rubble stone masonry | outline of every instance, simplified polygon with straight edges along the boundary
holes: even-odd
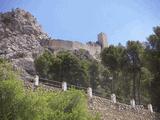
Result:
[[[98,43],[92,42],[85,44],[75,41],[62,40],[58,39],[53,39],[51,40],[45,40],[43,43],[43,45],[49,48],[56,50],[75,50],[84,49],[88,51],[89,51],[90,54],[94,56],[98,55],[99,54],[100,54],[102,48],[101,47]]]

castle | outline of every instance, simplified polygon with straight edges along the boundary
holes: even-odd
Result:
[[[91,55],[95,56],[99,55],[102,49],[106,47],[108,47],[107,39],[107,35],[106,37],[105,33],[101,33],[103,32],[99,33],[97,37],[98,37],[97,41],[95,42],[88,42],[85,44],[75,41],[71,41],[58,39],[54,39],[46,40],[43,42],[43,46],[49,47],[48,48],[56,51],[59,50],[75,50],[84,49],[88,51]]]

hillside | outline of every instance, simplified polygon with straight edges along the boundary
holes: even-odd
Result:
[[[55,51],[57,48],[57,46],[64,47],[64,44],[57,45],[52,42],[47,46],[44,41],[52,41],[45,32],[44,32],[34,16],[30,14],[30,13],[20,9],[16,9],[9,12],[4,13],[0,13],[0,58],[7,59],[13,65],[14,69],[20,71],[22,80],[26,81],[32,81],[34,75],[38,74],[41,78],[45,78],[55,80],[59,82],[65,81],[71,84],[83,87],[92,87],[94,91],[105,97],[112,92],[113,94],[113,89],[119,99],[125,102],[132,97],[136,98],[138,104],[143,103],[151,103],[151,98],[148,89],[150,90],[151,78],[154,77],[150,75],[149,69],[145,68],[146,66],[141,66],[141,59],[139,54],[144,52],[143,48],[139,42],[135,42],[131,41],[126,48],[122,46],[115,47],[115,46],[106,47],[103,52],[102,63],[94,59],[94,56],[90,54],[89,50],[91,45],[91,50],[94,54],[98,51],[98,56],[100,56],[101,48],[99,44],[95,43],[89,43],[89,48],[87,45],[87,49],[70,49],[71,44],[71,48],[77,46],[77,44],[72,46],[73,43],[69,41],[70,44],[66,43],[67,49],[65,49],[65,52],[60,50]],[[156,120],[160,119],[159,116],[156,116],[156,113],[152,113],[145,109],[133,109],[128,105],[120,103],[113,104],[110,100],[94,96],[93,98],[88,100],[88,107],[90,111],[94,116],[97,113],[99,113],[102,120]],[[136,68],[132,63],[130,55],[133,55],[133,60],[137,59],[136,63]],[[135,83],[133,89],[132,88],[132,82]],[[81,48],[81,44],[78,43],[79,48]],[[130,54],[129,58],[127,58],[127,54]],[[143,51],[138,52],[139,48]],[[142,77],[142,83],[139,81]],[[47,89],[51,89],[47,85]],[[144,89],[141,93],[140,89]],[[138,70],[139,73],[135,74]],[[115,81],[113,86],[113,80]],[[137,55],[139,57],[136,59]],[[134,81],[132,81],[132,76]],[[34,83],[29,83],[32,85]],[[138,47],[135,45],[139,45]]]
[[[100,97],[93,95],[93,96],[91,99],[88,95],[88,106],[89,110],[92,114],[94,116],[98,114],[99,115],[101,120],[159,120],[160,118],[160,114],[154,112],[152,113],[146,108],[137,105],[135,108],[132,108],[130,105],[118,102],[117,103],[113,103],[108,97],[108,99]],[[48,84],[47,82],[46,86],[44,83],[39,85],[44,88],[47,91],[62,91],[61,86],[62,85],[58,85],[59,87],[55,87],[58,86],[54,84]],[[32,88],[32,84],[28,82],[27,85],[26,83],[27,88]]]
[[[89,106],[90,110],[93,114],[93,115],[97,112],[99,112],[101,116],[101,119],[104,120],[158,120],[160,119],[160,115],[156,113],[152,113],[146,109],[142,108],[137,106],[136,108],[131,108],[131,106],[126,104],[121,103],[117,103],[115,104],[110,100],[103,98],[95,96],[94,96],[90,102],[89,101]]]

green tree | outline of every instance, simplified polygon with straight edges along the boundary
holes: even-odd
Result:
[[[111,87],[111,91],[112,93],[116,91],[115,85],[116,87],[116,81],[114,80],[118,80],[118,73],[120,69],[121,63],[122,62],[120,62],[122,58],[121,57],[123,52],[123,48],[118,46],[109,46],[109,47],[104,49],[101,53],[101,55],[102,63],[110,70],[112,75],[111,75],[112,77],[111,82],[112,80]]]
[[[89,76],[90,79],[90,83],[93,90],[95,90],[97,87],[99,83],[100,77],[99,79],[100,75],[99,77],[100,73],[99,63],[95,61],[92,61],[94,62],[90,62],[92,63],[90,64],[88,69],[89,73],[90,78]]]
[[[142,45],[139,41],[128,41],[127,46],[127,53],[126,51],[128,59],[127,63],[128,69],[132,75],[133,84],[132,85],[132,96],[140,105],[140,93],[141,75],[140,73],[142,65],[142,60],[144,49]]]
[[[53,57],[52,58],[51,63],[49,67],[49,71],[48,74],[50,74],[51,79],[56,80],[62,82],[62,76],[60,75],[62,75],[61,71],[62,69],[62,65],[61,67],[62,63],[62,60],[59,58],[55,56]]]
[[[81,60],[74,55],[68,52],[60,52],[55,55],[47,51],[35,60],[35,65],[36,69],[40,76],[41,77],[51,79],[57,81],[61,81],[59,82],[65,81],[70,84],[84,86],[88,86],[89,84],[88,75],[86,67]]]
[[[79,84],[84,86],[85,85],[86,87],[88,79],[86,74],[83,68],[79,59],[75,56],[74,55],[67,52],[63,52],[57,55],[57,56],[60,60],[61,58],[62,63],[61,64],[61,76],[63,81],[66,81],[71,84],[77,85]]]
[[[158,27],[154,27],[154,34],[150,35],[148,38],[148,42],[147,46],[148,45],[146,49],[148,64],[148,66],[153,75],[153,79],[151,83],[151,93],[152,101],[153,105],[157,106],[157,110],[160,111],[160,96],[159,91],[160,93],[160,86],[159,88],[160,84],[160,26],[156,26]]]
[[[50,70],[50,66],[52,65],[52,58],[53,56],[51,52],[47,51],[46,50],[43,54],[43,55],[40,56],[34,61],[35,63],[36,70],[40,76],[40,77],[44,78],[48,78],[46,77],[50,78],[50,74],[48,74]]]

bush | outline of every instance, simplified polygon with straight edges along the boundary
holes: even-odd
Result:
[[[50,106],[52,110],[54,115],[51,117],[53,117],[52,120],[54,117],[54,120],[65,120],[63,119],[68,120],[90,120],[92,118],[88,113],[87,108],[87,104],[86,104],[87,102],[85,97],[83,93],[79,91],[75,90],[69,90],[69,91],[61,93],[56,95],[50,99],[49,106]]]
[[[93,120],[98,118],[93,118],[89,113],[87,107],[87,102],[86,97],[84,93],[80,91],[72,89],[65,92],[52,92],[46,91],[39,87],[36,91],[32,92],[34,91],[28,89],[24,89],[23,85],[21,80],[16,80],[18,79],[15,72],[11,68],[9,64],[3,61],[4,62],[0,62],[0,75],[3,76],[7,76],[5,78],[1,77],[0,84],[0,118],[3,120]],[[7,72],[3,72],[2,70],[8,70]]]
[[[19,111],[20,103],[23,101],[21,101],[24,96],[23,94],[23,90],[22,85],[19,84],[22,84],[18,81],[12,80],[4,80],[0,82],[0,109],[1,107],[0,112],[0,118],[3,120],[15,120],[17,115],[18,115]]]

